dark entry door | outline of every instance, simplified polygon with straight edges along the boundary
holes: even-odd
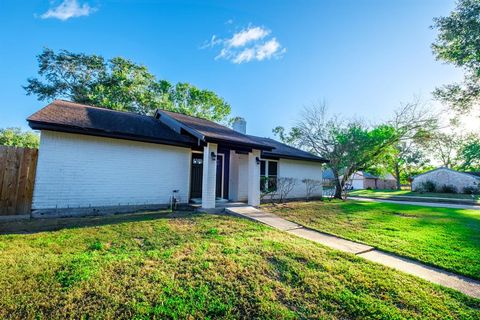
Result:
[[[219,154],[217,154],[216,173],[216,197],[218,198],[222,198],[223,196],[222,192],[223,180],[223,163],[224,163],[223,159],[224,159],[223,155]]]
[[[202,198],[202,190],[203,168],[203,154],[197,153],[192,153],[191,175],[191,179],[190,198]]]

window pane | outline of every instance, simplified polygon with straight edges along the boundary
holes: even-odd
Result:
[[[276,176],[277,174],[277,162],[269,161],[268,164],[268,176]]]
[[[263,174],[261,177],[260,175],[260,191],[263,192],[266,190],[266,178]]]
[[[264,175],[266,174],[265,170],[266,168],[265,161],[263,160],[261,160],[260,165],[260,175]]]

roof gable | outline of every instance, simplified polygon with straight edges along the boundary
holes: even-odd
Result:
[[[480,176],[478,172],[463,172],[455,170],[445,167],[439,167],[425,172],[417,175],[413,177],[413,179],[433,172],[443,170],[452,172],[464,175],[475,178],[480,180]]]
[[[269,144],[265,144],[260,141],[252,139],[248,136],[238,132],[232,129],[209,120],[199,118],[179,113],[163,110],[157,110],[156,117],[162,122],[167,123],[171,118],[183,126],[182,128],[194,136],[207,142],[221,142],[238,144],[264,150],[271,150],[272,148]]]

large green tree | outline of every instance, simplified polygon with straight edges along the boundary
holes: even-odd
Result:
[[[0,145],[20,147],[34,148],[38,148],[39,144],[39,135],[31,131],[23,131],[19,128],[6,128],[4,129],[0,129]]]
[[[439,31],[436,41],[432,45],[433,51],[437,59],[454,65],[463,69],[465,73],[464,81],[461,83],[450,84],[436,90],[433,94],[441,100],[453,106],[455,110],[462,112],[467,112],[474,106],[479,104],[480,100],[480,0],[458,0],[455,10],[447,17],[441,17],[434,19],[434,28]]]
[[[360,121],[344,119],[337,116],[328,116],[325,104],[320,104],[305,109],[298,124],[288,133],[283,127],[278,127],[272,130],[283,142],[300,147],[329,160],[328,166],[332,169],[336,187],[335,198],[342,198],[342,190],[354,172],[372,167],[375,163],[384,161],[385,156],[392,153],[400,138],[398,131],[392,126],[388,124],[369,126]]]
[[[480,136],[472,134],[465,139],[462,144],[458,153],[459,153],[460,163],[459,168],[463,170],[470,171],[480,171]]]
[[[435,132],[433,138],[429,144],[428,149],[430,153],[434,160],[442,166],[453,169],[458,168],[461,163],[459,156],[459,152],[464,136],[455,130],[451,128],[451,131],[439,131]]]
[[[392,120],[387,122],[396,130],[399,139],[395,147],[391,149],[389,154],[385,154],[384,162],[379,165],[384,167],[385,171],[392,174],[395,178],[397,182],[397,189],[401,189],[401,184],[405,182],[410,176],[420,171],[428,165],[429,159],[424,151],[426,146],[431,142],[438,127],[438,119],[437,115],[431,112],[429,108],[424,105],[417,98],[413,102],[403,103],[394,113]]]
[[[39,71],[39,77],[27,79],[27,84],[24,88],[29,95],[36,95],[40,101],[47,101],[62,98],[76,102],[94,105],[116,110],[129,111],[144,114],[151,114],[158,108],[169,110],[220,122],[226,121],[231,109],[227,102],[212,91],[200,89],[188,83],[181,83],[173,84],[165,80],[158,80],[146,67],[121,57],[117,57],[107,60],[99,55],[88,55],[81,53],[73,53],[63,49],[57,52],[47,48],[38,56]]]

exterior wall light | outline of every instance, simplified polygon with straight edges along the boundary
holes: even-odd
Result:
[[[212,151],[211,153],[211,157],[212,161],[216,161],[216,157],[217,157],[215,153]]]
[[[260,160],[259,157],[256,157],[256,164],[259,165],[260,164]]]

